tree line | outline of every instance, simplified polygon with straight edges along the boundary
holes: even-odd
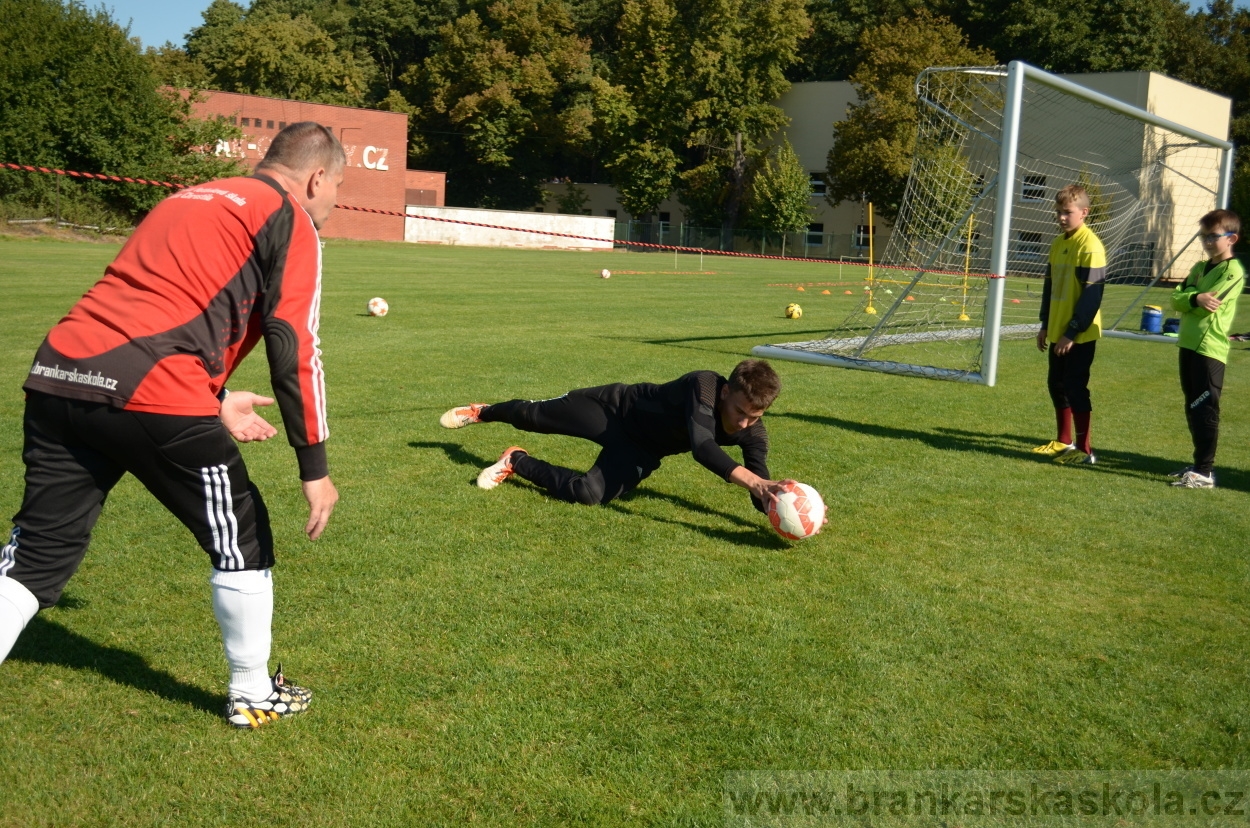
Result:
[[[36,142],[15,106],[31,100],[31,77],[61,96],[67,84],[117,85],[123,77],[144,88],[112,106],[137,101],[157,114],[144,116],[155,126],[127,157],[132,167],[150,157],[168,167],[186,142],[187,121],[159,91],[162,86],[223,90],[403,112],[409,116],[409,166],[448,172],[448,204],[523,209],[541,202],[543,183],[555,179],[610,181],[630,214],[646,218],[674,191],[695,223],[727,228],[802,223],[803,213],[790,197],[801,172],[794,154],[771,140],[786,118],[774,102],[794,81],[851,80],[860,98],[849,119],[838,126],[829,162],[828,198],[834,203],[866,194],[889,215],[901,194],[916,128],[911,82],[924,66],[997,63],[1019,58],[1054,72],[1155,70],[1233,98],[1233,141],[1250,140],[1250,11],[1219,0],[1193,12],[1183,0],[705,0],[256,0],[247,5],[215,0],[183,42],[140,51],[105,14],[59,0],[0,0],[6,19],[0,46],[0,147],[9,157]],[[112,26],[94,45],[55,35],[49,20],[59,14],[67,27]],[[115,54],[107,78],[77,63],[73,49]],[[1250,164],[1238,166],[1235,201],[1250,203]],[[66,160],[74,155],[74,130],[63,131]],[[41,60],[64,71],[34,71]]]

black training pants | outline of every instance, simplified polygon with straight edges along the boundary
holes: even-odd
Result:
[[[1179,348],[1179,370],[1182,389],[1185,400],[1185,412],[1194,447],[1194,470],[1206,476],[1211,474],[1217,447],[1220,416],[1220,400],[1225,371],[1225,363],[1185,348]]]
[[[0,551],[0,573],[18,581],[39,599],[41,609],[53,606],[85,555],[90,537],[108,494],[126,472],[131,473],[195,535],[216,569],[232,571],[267,568],[273,566],[273,546],[267,511],[247,472],[237,446],[217,417],[172,416],[128,411],[29,391],[24,418],[25,495],[8,543]]]
[[[660,466],[660,458],[632,442],[625,433],[624,422],[618,412],[626,387],[623,383],[571,391],[558,398],[538,401],[514,400],[490,405],[480,413],[482,421],[508,423],[519,429],[537,433],[558,434],[590,440],[603,447],[593,466],[585,474],[551,464],[528,455],[518,458],[513,467],[517,475],[548,490],[552,495],[562,500],[589,505],[605,504],[631,490]]]

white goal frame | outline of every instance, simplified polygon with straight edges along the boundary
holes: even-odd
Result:
[[[967,382],[992,386],[996,384],[1005,287],[1012,227],[1014,195],[1017,184],[1018,156],[1022,106],[1026,79],[1151,126],[1170,131],[1220,151],[1218,188],[1212,208],[1227,209],[1233,168],[1233,145],[1228,141],[1219,139],[1016,60],[1005,67],[965,67],[925,69],[917,79],[918,98],[925,104],[935,106],[919,95],[920,82],[928,72],[957,71],[1005,77],[1006,91],[1002,113],[998,166],[992,188],[996,193],[990,256],[989,286],[986,294],[983,326],[921,334],[893,335],[883,328],[903,300],[903,289],[888,310],[884,311],[870,334],[838,343],[855,347],[855,357],[797,348],[805,342],[754,346],[753,355],[864,370]],[[880,335],[882,339],[916,337],[946,338],[981,339],[981,363],[979,372],[860,357],[868,340]],[[1175,342],[1171,339],[1114,330],[1135,303],[1102,333],[1111,336]],[[1157,272],[1141,296],[1162,281],[1192,242],[1193,238]],[[917,281],[926,270],[919,266],[910,267]]]

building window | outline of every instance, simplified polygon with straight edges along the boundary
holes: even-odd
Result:
[[[581,211],[585,215],[592,215],[592,210],[588,208],[586,208]]]
[[[287,124],[286,122],[279,122],[278,128],[281,130],[286,128]]]
[[[824,227],[823,223],[809,223],[807,230],[806,244],[819,246],[823,244],[823,239]]]
[[[1044,175],[1025,175],[1022,180],[1021,201],[1031,202],[1044,201],[1046,197],[1046,185],[1047,177]]]
[[[869,245],[869,226],[865,224],[859,224],[856,228],[853,240],[853,245],[858,248],[867,248]],[[874,225],[872,228],[872,233],[875,237],[877,227]]]
[[[809,177],[812,197],[822,197],[826,195],[827,189],[827,185],[824,176],[824,172],[810,172]]]
[[[1018,231],[1018,237],[1017,253],[1020,259],[1041,259],[1045,253],[1043,238],[1041,232],[1023,231]]]
[[[272,120],[267,120],[266,124],[266,128],[269,129],[273,129],[274,127],[274,121]]]
[[[670,223],[671,219],[671,214],[668,212],[659,212],[659,221],[665,224]]]
[[[613,209],[605,209],[605,215],[609,217],[616,218],[617,216],[617,210]]]

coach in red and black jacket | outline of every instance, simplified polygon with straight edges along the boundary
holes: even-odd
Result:
[[[38,350],[24,388],[28,392],[25,425],[26,492],[8,543],[0,552],[0,661],[36,609],[53,606],[82,559],[105,497],[125,472],[133,474],[192,531],[211,559],[214,610],[223,632],[231,677],[227,718],[236,725],[253,726],[305,708],[311,694],[268,675],[274,549],[266,511],[234,441],[264,440],[277,432],[252,409],[274,401],[242,390],[231,395],[224,389],[233,371],[263,336],[274,389],[311,513],[305,531],[314,541],[323,531],[339,495],[328,475],[325,383],[318,336],[321,277],[319,229],[332,212],[345,165],[342,147],[327,129],[308,121],[282,130],[252,177],[226,179],[181,190],[158,205],[136,230],[102,278],[51,331]]]

